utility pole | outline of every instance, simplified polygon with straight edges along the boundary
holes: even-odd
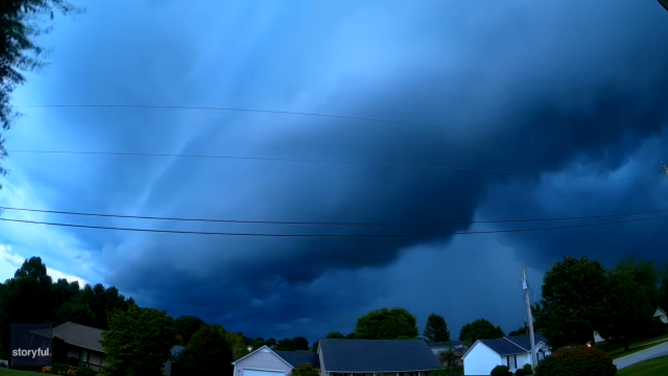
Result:
[[[522,277],[523,275],[522,283],[525,294],[525,298],[527,307],[528,322],[530,335],[531,349],[531,353],[532,369],[535,370],[537,365],[537,356],[535,348],[535,339],[533,321],[531,306],[530,297],[527,279],[526,274],[526,270],[524,266],[522,266]]]

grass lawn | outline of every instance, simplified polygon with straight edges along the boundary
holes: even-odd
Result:
[[[668,357],[662,357],[643,362],[619,371],[616,376],[662,376],[668,374]]]
[[[22,376],[33,375],[37,375],[36,373],[27,371],[23,371],[13,370],[6,368],[4,368],[0,367],[0,376]]]
[[[596,347],[599,348],[609,353],[613,359],[614,359],[640,351],[667,341],[668,341],[668,334],[646,340],[631,343],[629,347],[629,351],[624,351],[624,346],[617,344],[603,344]]]

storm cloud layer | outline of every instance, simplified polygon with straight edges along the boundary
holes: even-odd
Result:
[[[411,237],[231,237],[49,229],[50,239],[30,244],[31,231],[16,225],[3,241],[25,256],[42,253],[67,272],[111,284],[146,304],[166,309],[173,314],[195,314],[237,330],[264,336],[305,335],[312,339],[332,331],[350,331],[358,314],[385,305],[403,305],[424,320],[433,310],[445,315],[453,330],[482,315],[512,331],[524,318],[518,275],[521,262],[529,265],[535,278],[564,254],[594,255],[611,262],[644,243],[657,248],[666,242],[656,235],[666,222],[659,220],[606,227],[525,234],[446,235],[452,231],[508,229],[535,225],[472,224],[480,218],[531,218],[668,209],[659,167],[664,154],[668,113],[668,17],[653,1],[559,1],[545,3],[516,0],[497,4],[447,1],[385,2],[276,3],[259,7],[237,1],[191,7],[179,2],[104,2],[90,6],[87,13],[72,20],[63,20],[45,43],[54,46],[50,69],[17,93],[16,104],[134,104],[235,107],[357,116],[425,124],[430,127],[280,114],[136,109],[29,108],[8,139],[8,149],[136,151],[351,162],[347,164],[253,160],[55,156],[11,154],[8,205],[115,214],[281,221],[414,223],[388,226],[304,226],[190,223],[35,216],[31,218],[127,227],[244,233],[361,235],[411,233]]]

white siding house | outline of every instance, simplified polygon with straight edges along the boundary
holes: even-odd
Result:
[[[476,376],[489,375],[493,368],[499,365],[505,365],[505,363],[500,355],[482,342],[477,341],[464,356],[463,362],[465,375]]]
[[[266,346],[263,347],[241,358],[233,363],[234,367],[234,376],[288,376],[293,368],[289,363],[279,356]]]
[[[528,334],[521,336],[515,336],[493,339],[484,339],[476,341],[472,347],[464,354],[463,359],[465,376],[489,376],[493,368],[500,365],[508,367],[510,371],[514,373],[519,369],[523,368],[527,364],[531,364],[531,346]],[[536,333],[535,342],[537,357],[539,362],[551,353],[546,340],[542,335]]]

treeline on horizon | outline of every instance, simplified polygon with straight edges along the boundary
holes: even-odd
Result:
[[[604,338],[626,344],[634,338],[652,336],[664,328],[651,318],[656,307],[668,308],[668,265],[657,265],[652,261],[628,259],[622,260],[613,268],[606,270],[599,261],[585,258],[566,257],[546,272],[542,287],[542,299],[533,304],[535,330],[546,336],[553,347],[584,343],[593,340],[593,331],[598,331]],[[109,330],[109,318],[112,313],[126,311],[131,307],[139,308],[132,298],[127,298],[114,287],[105,288],[102,284],[79,286],[78,282],[69,282],[64,279],[53,281],[40,257],[32,257],[24,262],[12,278],[0,284],[0,356],[6,359],[9,353],[9,328],[11,323],[49,323],[56,326],[68,321],[105,330]],[[260,337],[251,338],[240,332],[229,332],[217,324],[209,324],[196,316],[184,315],[173,320],[174,345],[187,345],[194,334],[204,326],[223,330],[228,337],[235,358],[245,355],[249,347],[253,350],[267,344],[277,350],[317,351],[317,341],[311,347],[305,337],[286,338],[281,340]],[[415,318],[408,310],[382,308],[366,314],[359,318],[354,332],[346,335],[332,331],[324,338],[399,339],[420,338]],[[471,346],[477,339],[499,338],[505,335],[502,329],[481,318],[462,326],[458,339]],[[432,313],[423,332],[424,339],[435,342],[442,342],[451,340],[446,321],[439,315]],[[525,323],[507,335],[517,335],[529,333]]]

